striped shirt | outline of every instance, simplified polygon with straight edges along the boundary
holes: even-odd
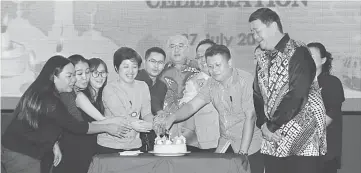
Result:
[[[223,148],[226,143],[230,142],[234,152],[238,153],[241,145],[243,129],[244,122],[246,118],[246,112],[250,110],[254,110],[253,99],[252,82],[253,78],[251,74],[234,67],[231,78],[226,86],[223,85],[219,82],[212,78],[207,81],[196,97],[198,97],[207,102],[212,102],[214,106],[217,110],[219,114],[220,136],[219,143],[217,151],[221,148]],[[260,148],[262,138],[260,129],[255,126],[254,132],[248,153],[252,154],[258,151]]]

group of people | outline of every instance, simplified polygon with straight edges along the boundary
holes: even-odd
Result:
[[[288,34],[283,32],[279,15],[268,8],[260,8],[251,14],[249,18],[250,28],[258,45],[254,52],[257,63],[254,77],[249,73],[232,66],[232,53],[226,46],[217,44],[209,39],[202,40],[196,47],[196,58],[186,57],[189,45],[187,38],[181,35],[171,36],[167,42],[167,52],[158,47],[149,48],[144,55],[144,69],[140,69],[143,61],[140,55],[132,48],[122,47],[115,51],[113,58],[114,71],[118,74],[116,80],[107,82],[108,68],[105,62],[99,58],[86,59],[80,55],[73,55],[67,58],[59,55],[51,57],[44,66],[39,75],[22,96],[14,111],[14,118],[2,137],[2,165],[8,173],[32,172],[36,173],[63,172],[86,173],[95,154],[114,153],[131,150],[152,151],[155,137],[167,133],[172,137],[182,134],[187,140],[187,149],[193,152],[236,153],[248,156],[251,173],[294,173],[301,172],[318,173],[323,172],[331,173],[340,168],[341,145],[341,107],[344,100],[342,84],[338,78],[330,74],[332,58],[321,43],[311,43],[306,45],[290,38]]]
[[[258,45],[254,52],[257,63],[254,78],[240,69],[232,67],[231,53],[226,46],[209,43],[203,54],[199,53],[202,41],[197,47],[197,58],[203,57],[205,61],[199,61],[199,68],[209,77],[199,81],[197,76],[187,80],[183,97],[188,98],[188,88],[193,92],[185,104],[179,104],[174,109],[157,116],[155,122],[159,123],[157,131],[164,133],[169,129],[181,128],[178,133],[185,134],[187,139],[198,138],[198,145],[196,151],[205,151],[213,147],[202,148],[201,141],[205,135],[209,140],[217,135],[216,130],[209,134],[202,134],[202,124],[209,128],[217,127],[217,123],[209,124],[212,120],[198,115],[210,104],[214,107],[218,116],[219,136],[215,151],[219,153],[232,152],[247,155],[252,173],[260,173],[264,171],[268,173],[295,173],[299,172],[318,173],[336,173],[341,166],[341,140],[342,128],[341,107],[345,99],[342,85],[339,79],[331,74],[332,62],[332,56],[321,43],[315,42],[307,44],[291,39],[288,34],[283,32],[282,23],[277,13],[267,8],[260,8],[251,14],[249,18],[250,28]],[[194,79],[201,87],[194,89]],[[188,128],[192,122],[196,130]],[[206,117],[213,118],[211,110]],[[196,124],[198,118],[202,123]],[[204,74],[198,73],[199,77]],[[190,121],[192,117],[195,121]]]

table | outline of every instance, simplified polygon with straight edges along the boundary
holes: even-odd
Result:
[[[112,154],[107,154],[97,155],[93,157],[93,160],[89,168],[88,173],[250,173],[249,163],[246,156],[235,154],[203,153],[191,153],[184,156],[154,156],[148,153],[144,153],[137,156],[121,156],[117,153]]]

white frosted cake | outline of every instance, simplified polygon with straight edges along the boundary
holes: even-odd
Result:
[[[186,144],[186,140],[184,136],[177,136],[172,139],[174,140],[167,139],[167,138],[163,136],[161,139],[159,136],[155,139],[154,151],[152,152],[157,153],[186,153],[187,151]]]

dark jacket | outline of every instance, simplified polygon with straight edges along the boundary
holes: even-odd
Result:
[[[157,78],[155,83],[153,86],[153,82],[152,80],[149,76],[147,72],[143,69],[139,71],[138,74],[135,79],[137,80],[144,81],[148,86],[150,91],[151,99],[151,109],[154,116],[159,110],[163,110],[164,100],[167,91],[167,87],[165,83],[163,82],[158,78]]]

